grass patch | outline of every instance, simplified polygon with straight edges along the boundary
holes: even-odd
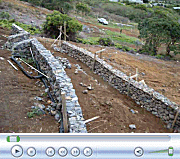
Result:
[[[117,42],[125,42],[131,44],[135,44],[136,41],[138,41],[140,40],[134,37],[128,36],[126,34],[120,33],[122,34],[115,32],[113,32],[109,30],[107,30],[105,31],[107,35],[109,35],[112,39],[113,40]]]
[[[40,30],[35,27],[34,27],[30,25],[24,24],[16,21],[12,19],[10,20],[5,19],[1,19],[0,21],[0,25],[1,27],[11,29],[12,24],[14,23],[25,30],[26,31],[33,35],[35,34],[39,34],[42,32]]]
[[[77,38],[77,42],[83,43],[84,44],[97,45],[100,43],[98,42],[100,38],[98,37],[89,37],[85,39]]]
[[[31,118],[36,116],[36,115],[40,116],[38,115],[44,114],[38,109],[40,108],[34,108],[36,109],[32,109],[31,112],[27,112],[28,119],[29,118]]]

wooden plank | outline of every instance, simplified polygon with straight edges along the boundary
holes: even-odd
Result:
[[[63,119],[64,133],[68,133],[68,125],[67,116],[66,105],[65,92],[63,92],[61,93],[62,101],[62,107]]]

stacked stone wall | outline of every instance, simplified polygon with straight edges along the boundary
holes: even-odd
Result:
[[[72,133],[87,133],[86,126],[84,122],[83,113],[82,115],[82,110],[78,101],[78,97],[77,97],[70,78],[67,75],[63,67],[63,64],[59,62],[59,60],[54,57],[49,50],[48,50],[36,39],[29,39],[30,35],[30,34],[18,26],[14,24],[12,27],[12,34],[15,34],[8,37],[8,40],[5,45],[5,48],[12,50],[12,54],[15,54],[24,55],[26,58],[31,56],[30,47],[31,49],[34,57],[38,63],[40,67],[41,70],[49,77],[48,79],[48,83],[50,86],[50,91],[57,103],[53,103],[53,108],[55,108],[57,113],[58,113],[59,109],[62,105],[62,100],[61,93],[65,91],[66,97],[66,103],[69,127],[69,132]]]
[[[122,72],[114,68],[106,62],[101,59],[97,57],[96,58],[94,72],[99,75],[112,86],[117,89],[120,93],[128,95],[139,105],[143,108],[144,108],[148,111],[149,111],[156,116],[161,118],[163,121],[167,123],[167,128],[171,128],[173,122],[178,109],[178,105],[176,103],[172,102],[168,99],[159,93],[155,91],[155,90],[140,82],[138,82],[132,79],[129,80],[128,76]],[[62,51],[77,60],[79,60],[84,63],[89,67],[92,69],[93,68],[94,60],[94,54],[84,49],[78,47],[67,42],[63,42],[62,47]],[[179,115],[175,124],[175,127],[179,129],[180,127],[180,112]],[[130,85],[128,87],[129,81]],[[128,90],[129,87],[129,92]]]

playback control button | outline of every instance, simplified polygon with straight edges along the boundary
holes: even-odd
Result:
[[[71,154],[72,156],[77,157],[80,153],[80,152],[79,148],[75,147],[73,149],[72,147]]]
[[[46,155],[50,157],[54,156],[55,152],[54,148],[50,147],[46,149]]]
[[[23,150],[21,146],[17,145],[16,145],[12,147],[11,152],[14,157],[21,157],[23,153]]]
[[[86,157],[88,157],[92,155],[92,149],[90,147],[86,147],[83,152]]]
[[[32,147],[30,147],[29,149],[28,147],[27,154],[31,157],[32,157],[36,155],[36,149]]]
[[[59,150],[59,154],[61,157],[65,157],[66,156],[68,152],[66,148],[65,147],[61,147]]]
[[[135,156],[140,157],[142,156],[144,152],[142,148],[140,147],[136,147],[134,150],[134,152]]]

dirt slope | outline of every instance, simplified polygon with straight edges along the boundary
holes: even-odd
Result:
[[[31,106],[33,106],[36,101],[32,100],[34,97],[39,96],[44,92],[44,88],[42,85],[38,86],[36,85],[37,80],[33,80],[26,77],[20,70],[18,71],[14,70],[13,68],[7,61],[11,55],[10,51],[0,49],[0,57],[4,57],[4,60],[0,60],[0,116],[0,133],[10,133],[14,132],[18,133],[37,133],[41,132],[46,133],[46,132],[51,133],[58,133],[59,131],[58,127],[59,125],[57,121],[55,121],[54,117],[49,115],[42,116],[37,116],[33,118],[27,118],[27,112],[31,111]],[[0,47],[5,43],[7,39],[2,36],[2,35],[10,33],[0,27]],[[45,102],[46,104],[47,99],[45,97]]]

